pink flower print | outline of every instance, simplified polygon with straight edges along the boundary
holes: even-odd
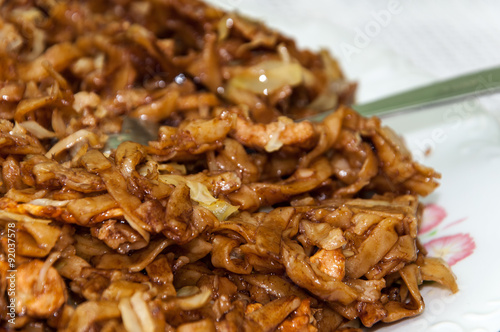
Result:
[[[435,204],[426,205],[423,213],[422,222],[419,231],[420,235],[428,232],[439,225],[443,221],[447,215],[446,211],[442,207]]]
[[[428,251],[430,257],[439,257],[446,261],[451,266],[472,254],[476,246],[474,240],[469,234],[460,233],[454,235],[446,236],[434,239],[424,244],[424,246]]]

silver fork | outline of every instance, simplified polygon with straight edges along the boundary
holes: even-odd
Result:
[[[351,105],[354,109],[364,116],[385,116],[397,112],[413,110],[426,106],[443,103],[447,103],[471,97],[478,97],[482,95],[498,92],[500,88],[500,67],[498,67],[460,76],[421,87],[397,94],[369,103]],[[114,149],[122,142],[127,141],[133,141],[145,145],[150,141],[157,139],[159,124],[126,116],[123,119],[122,131],[118,134],[110,135],[104,151]],[[317,122],[322,120],[334,110],[329,110],[313,116],[302,119]]]

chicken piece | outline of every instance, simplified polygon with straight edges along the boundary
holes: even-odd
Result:
[[[127,253],[132,250],[140,249],[146,246],[149,243],[143,239],[141,235],[126,223],[121,223],[116,220],[107,220],[99,227],[91,228],[91,234],[106,243],[110,247],[116,250],[120,253]]]
[[[311,263],[317,264],[317,267],[323,272],[332,277],[336,280],[342,280],[345,275],[345,257],[343,254],[341,249],[330,250],[321,249],[317,253],[310,257]]]
[[[65,187],[80,192],[87,193],[100,191],[106,188],[99,177],[80,168],[68,168],[56,162],[42,156],[37,156],[21,163],[21,171],[29,174],[32,173],[35,180],[36,184],[42,187],[53,188],[60,188]]]
[[[296,310],[290,314],[290,318],[286,320],[278,326],[277,331],[284,332],[293,332],[297,331],[304,332],[315,332],[319,330],[315,327],[316,321],[312,314],[310,305],[311,303],[310,299],[304,299]]]
[[[230,135],[247,147],[260,150],[264,150],[267,152],[273,152],[279,150],[284,146],[294,146],[303,149],[311,149],[316,143],[318,139],[318,134],[312,122],[304,121],[296,123],[288,117],[279,117],[277,121],[268,124],[256,123],[252,123],[249,119],[239,115],[236,120],[236,125]]]
[[[152,282],[158,285],[161,289],[161,296],[176,296],[176,290],[173,284],[174,276],[172,271],[171,264],[168,260],[165,255],[159,255],[153,262],[146,267],[147,274]]]
[[[212,151],[221,146],[223,141],[235,124],[234,115],[226,111],[222,111],[218,116],[209,120],[198,119],[181,123],[179,127],[162,126],[159,130],[159,137],[158,141],[149,142],[149,149],[151,154],[158,155],[160,160],[192,160],[195,156],[208,151]]]
[[[33,317],[46,318],[53,314],[65,303],[67,298],[66,291],[66,286],[63,280],[56,270],[52,267],[45,269],[44,263],[39,260],[33,260],[29,262],[22,264],[17,268],[16,281],[16,311],[20,314],[26,314]]]
[[[296,242],[284,236],[281,242],[281,248],[282,262],[286,269],[286,273],[294,283],[308,290],[317,297],[326,301],[338,302],[344,305],[348,305],[357,299],[359,293],[344,283],[334,278],[317,268],[316,264],[312,263],[302,247]]]
[[[7,120],[0,119],[0,155],[15,155],[42,154],[46,152],[40,141],[28,133],[20,126],[13,126],[11,122]]]

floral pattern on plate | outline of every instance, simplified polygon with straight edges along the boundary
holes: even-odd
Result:
[[[442,224],[447,216],[446,210],[442,207],[436,204],[428,204],[425,207],[419,233],[421,239],[430,256],[435,257],[439,257],[446,261],[451,266],[471,255],[476,247],[475,242],[471,235],[467,233],[459,233],[451,235],[441,236],[437,236],[440,230],[452,227],[466,220],[468,218],[462,218],[447,224]]]

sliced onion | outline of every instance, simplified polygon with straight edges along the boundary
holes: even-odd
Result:
[[[142,331],[147,332],[154,332],[156,329],[155,323],[152,316],[151,312],[148,306],[143,297],[145,295],[141,292],[137,292],[130,298],[130,302],[135,313],[138,318],[142,328]]]
[[[234,76],[229,80],[228,85],[239,89],[243,89],[258,94],[270,94],[286,86],[296,86],[302,83],[304,75],[303,67],[297,63],[287,63],[283,61],[275,60],[268,60],[251,67],[246,68]]]
[[[190,198],[209,210],[221,221],[226,220],[229,216],[238,211],[238,207],[230,204],[224,200],[215,198],[204,184],[196,181],[187,180],[183,176],[170,174],[160,175],[158,180],[176,186],[180,184],[186,184],[190,190]]]
[[[26,129],[28,131],[37,138],[39,139],[52,138],[57,136],[54,132],[48,130],[35,121],[25,121],[19,124],[19,125]]]
[[[19,222],[28,222],[43,223],[48,224],[53,221],[49,219],[34,218],[27,215],[19,214],[14,213],[6,211],[1,211],[0,209],[0,220],[14,221]]]
[[[55,156],[64,150],[69,148],[73,146],[79,142],[86,140],[89,142],[92,147],[96,147],[100,144],[99,137],[94,133],[84,129],[82,129],[68,136],[61,140],[52,147],[45,155],[47,158],[51,158]]]
[[[122,298],[118,305],[125,328],[129,332],[152,332],[156,331],[156,325],[149,308],[143,297],[144,297],[144,293],[140,292],[136,292],[132,297],[128,298]]]
[[[131,304],[130,299],[126,298],[122,298],[119,303],[118,307],[120,311],[123,323],[127,332],[141,332],[142,330],[139,319],[135,314]]]
[[[41,199],[36,199],[29,202],[28,204],[30,204],[40,206],[49,206],[62,207],[67,205],[70,201],[71,200],[56,200],[44,198],[39,198]]]

